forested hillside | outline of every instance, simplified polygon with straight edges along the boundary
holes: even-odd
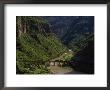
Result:
[[[43,19],[39,17],[25,17],[18,16],[17,18],[16,16],[17,22],[17,32],[16,51],[17,67],[17,73],[49,73],[49,70],[46,68],[45,63],[47,61],[51,59],[56,57],[62,53],[66,50],[65,46],[63,45],[62,44],[59,39],[55,37],[53,33],[52,34],[48,23]]]
[[[86,46],[87,43],[83,43],[86,42],[86,38],[87,38],[94,34],[94,17],[92,16],[56,16],[56,18],[53,17],[55,16],[50,16],[52,17],[42,17],[44,18],[50,22],[51,24],[52,31],[57,35],[57,37],[61,39],[62,43],[66,45],[69,48],[75,51],[78,51]]]
[[[94,17],[92,16],[17,16],[16,19],[16,73],[19,74],[62,74],[71,72],[72,74],[75,72],[74,70],[80,71],[84,73],[94,73]]]
[[[94,35],[92,35],[88,38],[87,38],[86,42],[83,43],[86,44],[84,48],[77,52],[75,56],[73,57],[71,63],[70,61],[70,66],[74,68],[75,70],[90,74],[93,74],[94,72],[94,39],[93,41]]]

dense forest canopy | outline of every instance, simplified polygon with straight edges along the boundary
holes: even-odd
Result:
[[[80,56],[78,53],[83,51],[84,50],[88,52],[94,52],[90,50],[91,48],[91,46],[88,51],[88,48],[86,48],[90,46],[90,42],[94,42],[94,17],[92,16],[17,16],[16,19],[16,73],[19,74],[45,74],[52,73],[50,69],[48,67],[49,62],[53,59],[62,56],[60,59],[62,59],[62,61],[69,61],[68,65],[71,65],[71,67],[74,67],[74,65],[70,63],[72,62],[73,64],[76,60],[77,63],[76,57]],[[93,53],[90,54],[93,54],[89,56],[90,60],[90,62],[92,58],[92,63],[89,64],[93,66],[94,62]],[[61,55],[64,53],[69,51],[67,50],[72,50],[72,53],[67,54],[68,56]],[[91,44],[92,46],[92,50],[93,50],[94,44]],[[95,67],[91,67],[89,68],[93,68]],[[84,56],[80,57],[83,58],[83,57]],[[88,71],[85,72],[88,73]],[[73,54],[74,51],[74,56]]]

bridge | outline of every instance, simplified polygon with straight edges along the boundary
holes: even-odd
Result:
[[[69,50],[69,51],[64,53],[60,56],[51,60],[48,62],[47,61],[49,67],[50,66],[59,66],[68,65],[69,61],[67,61],[63,58],[66,56],[71,56],[69,55],[73,56],[73,51]]]
[[[55,59],[53,60],[52,60],[48,62],[49,64],[49,66],[62,66],[69,63],[67,62],[69,61],[64,61],[59,59]]]

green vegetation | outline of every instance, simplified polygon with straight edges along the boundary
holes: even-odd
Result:
[[[67,16],[58,17],[60,16],[55,17],[51,17],[29,16],[17,16],[16,19],[16,73],[19,74],[49,74],[53,73],[53,69],[56,73],[58,68],[60,72],[60,70],[64,73],[66,69],[66,72],[74,70],[73,69],[75,64],[78,69],[82,66],[84,67],[85,65],[87,62],[90,63],[92,60],[91,68],[90,66],[90,71],[93,71],[93,57],[95,57],[91,55],[93,55],[94,44],[93,46],[94,39],[93,28],[93,21],[94,21],[93,17],[89,18],[90,17],[69,17],[69,20]],[[84,62],[84,66],[83,65],[82,62],[78,62],[82,60]],[[85,56],[88,54],[91,54],[87,57]],[[84,68],[85,71],[86,69],[86,68],[89,64]],[[53,66],[50,64],[53,64],[57,66]],[[82,64],[77,64],[80,63]],[[92,41],[92,45],[91,43]],[[76,65],[75,63],[76,61]]]
[[[17,17],[17,33],[16,50],[16,64],[17,72],[18,74],[22,74],[26,73],[31,74],[36,73],[34,74],[46,73],[50,73],[46,66],[45,67],[45,62],[49,61],[49,60],[54,58],[57,57],[64,52],[65,52],[66,48],[66,47],[61,44],[60,40],[58,40],[53,34],[52,36],[50,32],[48,25],[49,27],[48,23],[44,22],[41,18],[35,17]],[[19,20],[20,18],[21,20],[21,21]],[[29,23],[32,22],[31,24]],[[21,23],[21,27],[20,25]],[[25,23],[27,24],[24,24]],[[23,26],[24,25],[26,26]]]
[[[92,32],[91,34],[89,34],[85,36],[79,35],[75,38],[72,40],[71,39],[71,43],[70,41],[67,46],[73,50],[75,52],[77,52],[85,48],[88,44],[88,42],[94,40],[94,36]]]
[[[71,51],[70,53],[69,51],[65,53],[61,56],[58,58],[62,61],[71,61],[71,60],[74,56],[73,52]]]

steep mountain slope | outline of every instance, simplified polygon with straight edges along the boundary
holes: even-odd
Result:
[[[74,17],[74,16],[69,17],[63,16],[65,17],[56,16],[58,17],[45,17],[46,20],[49,20],[52,25],[51,26],[52,29],[57,36],[58,37],[61,39],[62,43],[66,45],[69,49],[71,49],[75,52],[75,56],[72,58],[70,63],[68,64],[72,67],[77,71],[81,71],[81,72],[93,74],[94,72],[94,17],[92,16],[80,16]]]
[[[49,22],[50,24],[51,22],[51,27],[53,34],[54,32],[57,36],[57,37],[61,39],[66,33],[70,27],[71,23],[78,17],[66,16],[44,16],[43,18]]]
[[[51,59],[56,57],[63,53],[66,49],[67,48],[63,45],[62,45],[60,40],[54,36],[53,32],[52,34],[48,23],[48,22],[44,20],[44,19],[40,17],[22,16],[17,16],[19,17],[16,17],[17,22],[17,26],[16,31],[17,29],[16,36],[17,34],[16,47],[16,66],[17,70],[16,73],[21,74],[28,73],[32,74],[33,73],[50,73],[46,66],[45,67],[45,62],[50,60]]]
[[[93,73],[94,71],[94,51],[93,53],[94,47],[94,17],[92,16],[19,16],[17,17],[16,18],[16,73],[19,74],[41,74],[52,73],[48,67],[47,68],[47,63],[52,60],[57,59],[60,57],[60,59],[64,61],[66,60],[67,62],[66,64],[64,63],[61,65],[65,65],[63,66],[70,64],[69,68],[71,66],[77,70],[80,71],[87,73]],[[64,57],[61,58],[62,54]]]
[[[73,51],[78,51],[84,46],[80,45],[80,41],[81,42],[85,41],[86,38],[92,35],[93,35],[94,31],[94,17],[92,16],[49,16],[47,17],[42,17],[44,18],[50,22],[51,24],[52,31],[56,34],[56,36],[60,38],[63,44],[64,44],[69,48],[75,50]]]
[[[86,47],[80,51],[78,52],[77,53],[72,60],[72,63],[71,61],[70,66],[72,66],[75,70],[90,74],[93,74],[94,72],[94,41],[92,40],[88,40],[88,43]]]

